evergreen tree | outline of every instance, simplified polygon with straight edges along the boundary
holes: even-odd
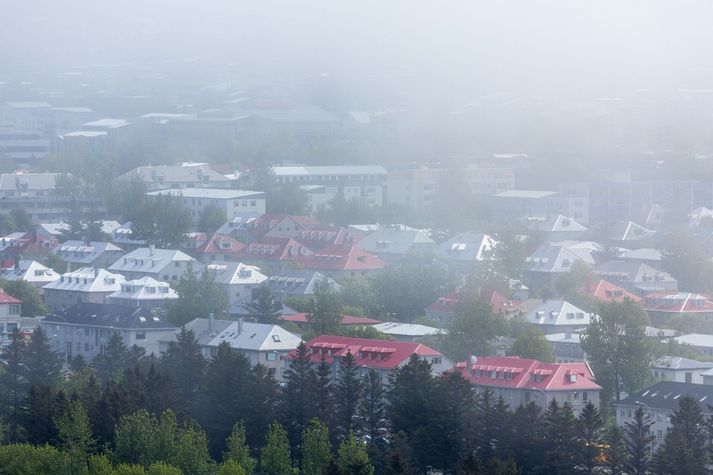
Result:
[[[706,473],[707,455],[706,451],[707,435],[705,429],[705,421],[697,401],[693,396],[682,396],[679,400],[679,406],[670,416],[671,424],[666,434],[662,445],[657,452],[655,463],[657,472],[666,475],[680,474],[684,473],[688,475],[701,475]]]
[[[484,475],[483,467],[481,461],[471,452],[464,458],[458,463],[457,475]]]
[[[266,435],[266,444],[261,453],[260,463],[261,473],[265,475],[288,475],[293,473],[292,461],[290,454],[290,446],[287,434],[279,423],[275,423],[270,426],[270,430]]]
[[[600,433],[603,425],[603,422],[596,407],[589,401],[583,408],[578,417],[577,426],[579,433],[580,459],[586,473],[591,474],[596,464],[596,460],[599,456],[601,441]]]
[[[331,382],[332,368],[326,361],[323,355],[315,372],[315,385],[313,391],[313,399],[315,406],[314,416],[329,426],[331,425],[334,417],[335,408],[334,395],[334,389]]]
[[[16,442],[20,440],[21,427],[20,423],[22,404],[27,386],[24,369],[25,349],[25,341],[19,329],[15,328],[10,334],[10,343],[2,350],[2,361],[4,361],[4,371],[0,371],[0,394],[2,401],[0,408],[4,419],[7,424],[7,437],[10,442]]]
[[[246,424],[247,432],[247,441],[252,446],[259,446],[264,435],[268,430],[270,424],[278,417],[277,408],[280,395],[280,388],[274,377],[274,371],[261,364],[258,364],[252,367],[251,376],[252,391],[246,396],[247,404],[250,409],[244,419]]]
[[[282,314],[282,305],[274,296],[268,286],[261,286],[256,290],[250,303],[245,306],[250,317],[259,323],[270,324],[277,324]]]
[[[185,233],[189,231],[191,226],[191,217],[190,210],[181,202],[180,198],[172,196],[153,196],[143,202],[132,213],[132,234],[138,239],[145,239],[148,244],[152,244],[160,248],[178,248],[185,240]]]
[[[29,385],[54,385],[58,382],[62,366],[62,362],[54,350],[53,350],[43,329],[39,326],[35,328],[25,349],[24,365],[25,369],[25,376]]]
[[[507,407],[493,406],[493,414],[481,413],[478,409],[479,405],[471,384],[457,372],[450,372],[437,377],[437,399],[439,403],[437,426],[441,428],[438,439],[440,443],[437,447],[440,458],[438,467],[448,471],[455,471],[457,462],[473,450],[475,445],[473,434],[478,432],[478,428],[486,424],[492,426],[496,423],[503,429],[501,434],[493,434],[489,436],[491,448],[496,451],[503,450],[504,429],[508,423]],[[503,421],[494,421],[493,417],[502,410]],[[479,420],[480,424],[475,423],[476,412],[480,416]]]
[[[232,431],[226,442],[227,449],[223,454],[223,461],[227,463],[231,461],[235,463],[247,474],[251,474],[255,468],[256,464],[256,460],[251,457],[250,450],[246,443],[246,439],[245,428],[241,421],[233,425]]]
[[[346,439],[342,441],[338,449],[337,464],[341,473],[345,475],[374,475],[374,467],[369,460],[364,444],[357,441],[353,433],[349,433]]]
[[[513,343],[511,348],[509,354],[526,358],[534,359],[545,362],[553,362],[554,358],[552,352],[552,348],[542,332],[534,326],[528,325],[517,337]]]
[[[385,475],[408,475],[407,467],[404,464],[399,453],[400,452],[395,452],[390,455],[388,466],[385,471]]]
[[[129,351],[125,345],[119,332],[114,331],[109,339],[105,348],[104,352],[98,355],[93,359],[92,364],[96,371],[97,376],[101,381],[105,382],[114,377],[120,372],[129,367],[130,359]]]
[[[628,472],[627,469],[628,454],[623,432],[618,425],[614,424],[605,431],[605,452],[604,450],[605,461],[604,465],[610,475],[623,475]]]
[[[625,423],[625,433],[624,437],[628,454],[627,469],[632,475],[644,475],[647,473],[653,450],[653,444],[655,437],[652,430],[653,422],[651,415],[640,406],[635,411],[633,420]]]
[[[576,433],[576,425],[577,421],[573,413],[571,405],[567,403],[560,405],[553,399],[548,405],[542,421],[542,435],[544,442],[542,457],[539,473],[545,473],[555,475],[572,473],[576,464],[576,456],[578,447]]]
[[[69,369],[73,372],[80,372],[86,368],[87,366],[86,362],[84,358],[81,354],[76,354],[69,363]]]
[[[81,473],[86,469],[88,457],[94,452],[94,442],[90,423],[87,414],[79,400],[74,400],[69,402],[67,407],[63,414],[58,417],[54,421],[57,427],[59,441],[63,451],[67,453],[71,462],[73,473]]]
[[[384,418],[385,414],[385,394],[380,373],[371,368],[364,376],[362,380],[363,394],[360,403],[360,413],[364,428],[366,432],[370,437],[372,442],[376,441],[380,434],[380,429],[385,426],[385,422]]]
[[[302,441],[302,474],[307,475],[324,475],[332,458],[329,437],[328,427],[317,419],[312,419],[309,425],[303,434]]]
[[[183,326],[177,336],[175,341],[169,343],[167,351],[163,354],[161,359],[162,367],[174,385],[178,395],[178,408],[181,413],[195,414],[196,403],[201,386],[206,362],[202,355],[200,347],[195,337],[195,333]]]
[[[362,387],[356,364],[356,357],[348,350],[346,355],[341,359],[340,364],[339,379],[336,386],[335,396],[336,410],[336,427],[340,434],[345,436],[356,429],[356,419],[358,404],[361,399]]]
[[[470,354],[483,355],[492,354],[492,345],[495,338],[498,334],[502,334],[503,326],[503,319],[494,314],[489,303],[480,298],[478,289],[474,286],[462,292],[460,300],[455,309],[455,315],[449,326],[443,342],[445,353],[454,361],[464,361]]]
[[[511,432],[513,436],[511,447],[515,460],[518,466],[522,467],[524,473],[529,473],[533,472],[540,459],[542,442],[538,432],[541,425],[541,412],[539,407],[535,402],[530,402],[518,407],[515,411],[511,420]]]
[[[296,357],[290,360],[289,367],[284,374],[284,382],[281,405],[282,419],[287,429],[288,434],[293,447],[297,447],[301,436],[314,412],[314,401],[311,396],[311,391],[315,386],[315,377],[307,347],[301,342],[296,351]]]
[[[207,233],[213,233],[228,221],[224,210],[212,204],[205,207],[200,213],[196,228],[199,231]]]
[[[476,454],[483,463],[488,463],[505,449],[505,444],[508,420],[509,418],[507,408],[503,406],[504,402],[500,401],[491,390],[487,389],[476,397],[475,405],[475,418],[478,422],[475,428],[475,438]]]
[[[25,441],[34,445],[56,444],[57,440],[57,428],[54,421],[56,417],[64,412],[67,403],[65,395],[63,391],[58,391],[47,385],[41,385],[39,386],[31,386],[25,398],[21,419]]]

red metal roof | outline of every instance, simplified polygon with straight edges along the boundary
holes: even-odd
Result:
[[[373,325],[382,323],[382,321],[366,317],[353,316],[344,314],[342,317],[340,324],[343,325]],[[308,313],[299,313],[295,314],[284,315],[279,319],[286,321],[305,324],[310,323],[307,317]]]
[[[252,242],[244,246],[238,254],[238,257],[248,260],[297,260],[313,254],[307,247],[291,238],[264,238],[258,241]]]
[[[306,269],[320,270],[355,271],[364,271],[379,270],[385,266],[385,262],[378,257],[353,245],[332,245],[301,260]]]
[[[328,365],[332,363],[334,357],[343,357],[350,351],[356,358],[357,365],[377,369],[395,369],[408,360],[414,354],[421,356],[442,356],[441,353],[429,347],[419,343],[346,337],[326,335],[321,335],[306,343],[312,362],[318,363],[324,358]],[[293,350],[288,357],[295,358],[297,350]]]
[[[20,304],[23,302],[22,301],[6,293],[1,289],[0,290],[0,304]]]
[[[694,293],[656,293],[647,295],[644,301],[644,308],[649,311],[672,313],[708,313],[713,312],[713,302],[708,296]]]
[[[237,257],[239,253],[246,245],[231,236],[222,234],[214,233],[205,243],[198,247],[195,251],[198,254],[233,254]],[[229,243],[231,247],[227,248],[222,247],[223,243]]]
[[[640,297],[630,292],[623,288],[613,284],[603,279],[596,282],[589,281],[580,290],[584,293],[600,300],[622,302],[626,298],[627,298],[635,302],[639,302],[643,301]]]
[[[469,364],[465,362],[458,363],[455,370],[459,372],[474,385],[519,389],[526,389],[530,388],[547,391],[574,390],[597,390],[602,388],[594,382],[594,375],[586,362],[572,363],[548,363],[513,356],[507,357],[487,356],[489,357],[477,357],[475,361]],[[496,378],[492,378],[495,371]]]
[[[493,312],[497,314],[508,314],[518,310],[520,305],[520,301],[507,298],[497,291],[485,289],[479,291],[480,298],[488,302]],[[426,308],[427,311],[438,313],[453,313],[460,300],[460,291],[455,291],[445,296],[441,297]]]

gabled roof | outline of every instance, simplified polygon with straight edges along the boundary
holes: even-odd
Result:
[[[359,325],[374,325],[382,322],[381,321],[367,317],[362,317],[343,314],[339,324],[344,326]],[[309,324],[310,322],[307,313],[295,313],[297,314],[281,315],[280,320],[301,324]]]
[[[526,321],[535,325],[577,325],[586,326],[590,324],[592,315],[588,312],[579,308],[564,300],[548,300],[527,315]]]
[[[440,313],[453,313],[456,307],[460,301],[460,291],[455,291],[451,293],[439,298],[428,306],[425,310],[429,312]]]
[[[622,222],[619,222],[612,226],[609,231],[609,238],[618,241],[638,241],[646,239],[654,235],[656,232],[639,225],[631,221],[626,221]]]
[[[264,283],[274,293],[283,293],[287,295],[313,295],[319,285],[327,285],[331,288],[340,291],[341,287],[337,282],[317,271],[304,269],[285,269],[276,272],[269,276]]]
[[[491,259],[491,254],[497,243],[493,238],[486,234],[469,232],[465,232],[457,234],[444,242],[437,245],[434,250],[435,256],[442,259],[459,261],[464,262],[471,262],[482,261]]]
[[[637,302],[641,302],[642,299],[638,296],[621,287],[613,284],[603,279],[602,279],[587,282],[584,287],[579,289],[584,293],[597,299],[610,302],[611,301],[621,302],[627,299]]]
[[[661,251],[651,248],[639,248],[641,249],[627,250],[623,250],[619,255],[620,258],[624,260],[628,260],[655,261],[661,261],[662,257]]]
[[[329,246],[336,246],[349,245],[354,243],[355,239],[351,232],[347,228],[335,226],[314,226],[299,232],[296,238],[299,242],[305,245],[312,250],[317,251],[325,248]]]
[[[594,268],[594,272],[604,278],[610,278],[609,280],[617,281],[617,280],[637,283],[652,282],[677,282],[667,273],[656,269],[646,264],[639,262],[631,262],[616,260],[612,260],[600,264]]]
[[[260,284],[269,278],[260,272],[260,267],[248,265],[240,262],[223,262],[221,263],[210,264],[206,266],[206,270],[213,278],[216,283],[223,285],[231,285]]]
[[[308,256],[301,260],[304,267],[310,269],[330,271],[369,271],[382,269],[385,265],[384,261],[378,257],[353,245],[332,245],[312,255]]]
[[[278,351],[285,352],[290,351],[297,347],[302,340],[298,337],[277,325],[265,324],[243,321],[214,320],[212,324],[208,318],[197,318],[186,324],[186,328],[194,332],[199,345],[211,347],[217,347],[225,340],[232,348],[255,351]]]
[[[61,311],[53,313],[43,319],[43,323],[104,327],[112,329],[130,329],[134,330],[149,329],[170,329],[175,327],[154,314],[135,305],[121,304],[101,304],[84,302]]]
[[[20,304],[23,302],[22,301],[6,293],[4,290],[0,288],[0,304]]]
[[[141,301],[174,299],[178,298],[177,292],[171,288],[169,283],[158,281],[150,277],[144,277],[142,278],[123,282],[119,290],[107,296],[107,299],[112,302],[118,300],[122,300]]]
[[[137,178],[145,183],[184,183],[191,182],[202,183],[207,180],[210,183],[223,182],[226,186],[230,181],[227,177],[213,170],[209,165],[202,165],[182,166],[176,165],[140,166],[118,177],[118,180],[128,180]]]
[[[314,363],[318,363],[324,358],[327,364],[331,364],[335,357],[339,358],[343,357],[349,352],[356,357],[357,365],[369,368],[380,369],[395,369],[408,361],[412,354],[420,356],[440,356],[445,359],[441,353],[425,345],[418,343],[346,337],[327,335],[321,335],[306,343],[310,359]],[[289,356],[290,360],[295,358],[296,352],[292,351]]]
[[[49,267],[45,266],[34,260],[20,260],[18,269],[13,268],[3,269],[2,278],[10,281],[23,280],[37,285],[49,283],[59,279],[60,275]]]
[[[681,396],[692,396],[704,410],[705,413],[709,412],[705,409],[709,406],[713,400],[713,385],[684,383],[669,381],[661,381],[646,389],[634,393],[628,397],[618,402],[613,403],[617,406],[640,407],[646,410],[647,406],[654,410],[662,410],[671,411],[677,409]]]
[[[546,391],[584,390],[599,390],[602,388],[594,382],[594,375],[587,362],[569,363],[546,363],[535,360],[511,356],[501,357],[497,356],[489,357],[476,357],[473,361],[458,363],[456,369],[467,379],[475,385],[519,389],[536,389]]]
[[[686,313],[713,313],[713,301],[707,296],[694,293],[674,292],[672,293],[657,293],[647,295],[644,301],[644,308],[648,311],[662,312],[675,314]]]
[[[435,245],[435,242],[424,232],[420,230],[404,230],[385,228],[376,231],[366,236],[359,241],[357,245],[362,249],[375,254],[398,255],[405,255],[411,252],[417,251],[429,248]]]
[[[542,232],[555,233],[565,233],[584,232],[589,229],[572,219],[563,215],[559,214],[551,217],[541,219],[531,218],[528,219],[528,224],[531,229]]]
[[[261,198],[265,198],[265,193],[260,191],[242,190],[218,188],[171,188],[162,190],[147,192],[147,196],[172,196],[185,198],[232,200],[240,199]]]
[[[94,241],[87,243],[81,240],[70,240],[64,242],[55,248],[52,252],[66,262],[86,264],[91,264],[105,252],[123,253],[123,250],[111,243],[99,241]]]
[[[376,324],[373,327],[377,330],[387,335],[397,336],[422,337],[440,334],[444,331],[441,329],[424,325],[398,322],[386,322],[382,323]]]
[[[336,166],[297,166],[275,167],[272,168],[276,176],[309,176],[332,175],[387,175],[387,170],[379,165],[338,165]]]
[[[529,272],[562,273],[569,272],[576,260],[592,266],[595,262],[591,252],[587,249],[564,247],[552,245],[542,245],[532,254],[526,259],[530,264]]]
[[[692,333],[675,337],[672,339],[682,344],[687,344],[692,346],[704,348],[713,348],[713,335],[705,334],[700,334]]]
[[[146,245],[146,240],[142,239],[133,239],[132,222],[126,222],[119,227],[114,229],[112,232],[112,239],[115,243],[133,245]]]
[[[713,362],[704,362],[687,358],[671,356],[663,356],[652,362],[652,368],[659,369],[683,370],[690,369],[713,369]]]
[[[44,286],[44,289],[58,290],[78,292],[115,292],[120,290],[122,283],[126,280],[123,275],[116,273],[111,273],[104,269],[100,269],[92,267],[83,267],[74,271],[62,274],[59,279]]]
[[[237,256],[239,251],[243,249],[246,245],[229,235],[224,234],[220,234],[216,232],[200,245],[192,252],[199,254],[207,255],[214,254],[229,254]]]
[[[239,254],[239,257],[246,260],[294,260],[303,257],[310,256],[314,253],[304,245],[294,239],[288,238],[264,238],[258,241],[251,242],[243,247]]]
[[[713,218],[713,210],[706,207],[699,207],[692,211],[688,216],[690,220],[690,224],[693,226],[699,226],[701,222],[704,218]]]
[[[110,266],[108,270],[119,272],[159,273],[161,270],[175,262],[193,262],[194,270],[198,270],[203,267],[190,256],[180,251],[171,249],[162,249],[150,247],[142,247],[135,250],[121,257]]]

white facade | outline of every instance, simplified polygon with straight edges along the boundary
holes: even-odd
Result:
[[[251,297],[252,291],[261,285],[268,277],[260,272],[259,267],[236,262],[231,263],[210,264],[206,268],[207,272],[212,276],[216,284],[222,287],[228,298],[229,302],[246,298]]]
[[[133,280],[148,277],[165,282],[174,282],[179,280],[190,267],[197,274],[203,269],[203,265],[193,258],[181,251],[168,249],[158,249],[151,246],[136,249],[120,258],[110,266],[108,270],[122,274],[128,279]]]
[[[148,196],[169,195],[179,197],[190,211],[194,222],[198,221],[204,209],[210,206],[214,206],[225,212],[226,218],[231,220],[246,213],[253,213],[264,214],[266,209],[266,201],[264,192],[202,188],[185,188],[181,189],[172,189],[150,192]]]

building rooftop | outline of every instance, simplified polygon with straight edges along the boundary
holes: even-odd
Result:
[[[84,302],[62,311],[53,313],[43,319],[43,323],[51,323],[84,326],[105,327],[111,329],[170,329],[175,327],[154,314],[135,305],[121,304],[101,304]]]
[[[150,192],[146,194],[152,196],[167,195],[178,196],[188,198],[215,199],[222,199],[227,200],[253,198],[265,198],[265,192],[242,190],[238,190],[214,188],[173,188],[169,189]]]
[[[186,328],[194,332],[199,345],[203,346],[216,347],[225,341],[233,348],[256,351],[278,351],[285,352],[290,351],[297,347],[302,340],[298,337],[277,325],[273,325],[242,321],[215,320],[211,323],[209,318],[197,318],[186,324]]]
[[[148,301],[172,299],[178,298],[177,292],[171,288],[169,283],[158,281],[150,277],[146,277],[139,279],[124,281],[121,285],[119,290],[108,295],[106,298],[112,301],[117,300]]]
[[[286,176],[346,175],[387,175],[386,169],[379,165],[345,165],[343,166],[294,166],[280,167],[282,166],[273,167],[273,171],[277,177]]]
[[[557,192],[553,191],[527,190],[511,190],[503,192],[494,195],[495,197],[502,198],[510,198],[533,199],[539,199],[553,196],[557,194]]]
[[[624,399],[613,404],[620,406],[641,407],[645,409],[648,407],[652,409],[661,410],[672,411],[678,408],[679,399],[683,396],[689,396],[694,398],[703,409],[707,408],[713,400],[713,385],[687,383],[668,381],[661,381],[644,390],[636,392]]]
[[[118,291],[125,280],[123,275],[116,273],[111,273],[104,269],[100,269],[93,267],[83,267],[74,271],[62,274],[59,279],[48,284],[43,287],[45,289],[81,292],[113,292]]]
[[[413,324],[398,322],[386,322],[373,325],[374,328],[382,333],[389,335],[397,336],[422,337],[440,334],[444,331],[441,329],[419,324]]]

